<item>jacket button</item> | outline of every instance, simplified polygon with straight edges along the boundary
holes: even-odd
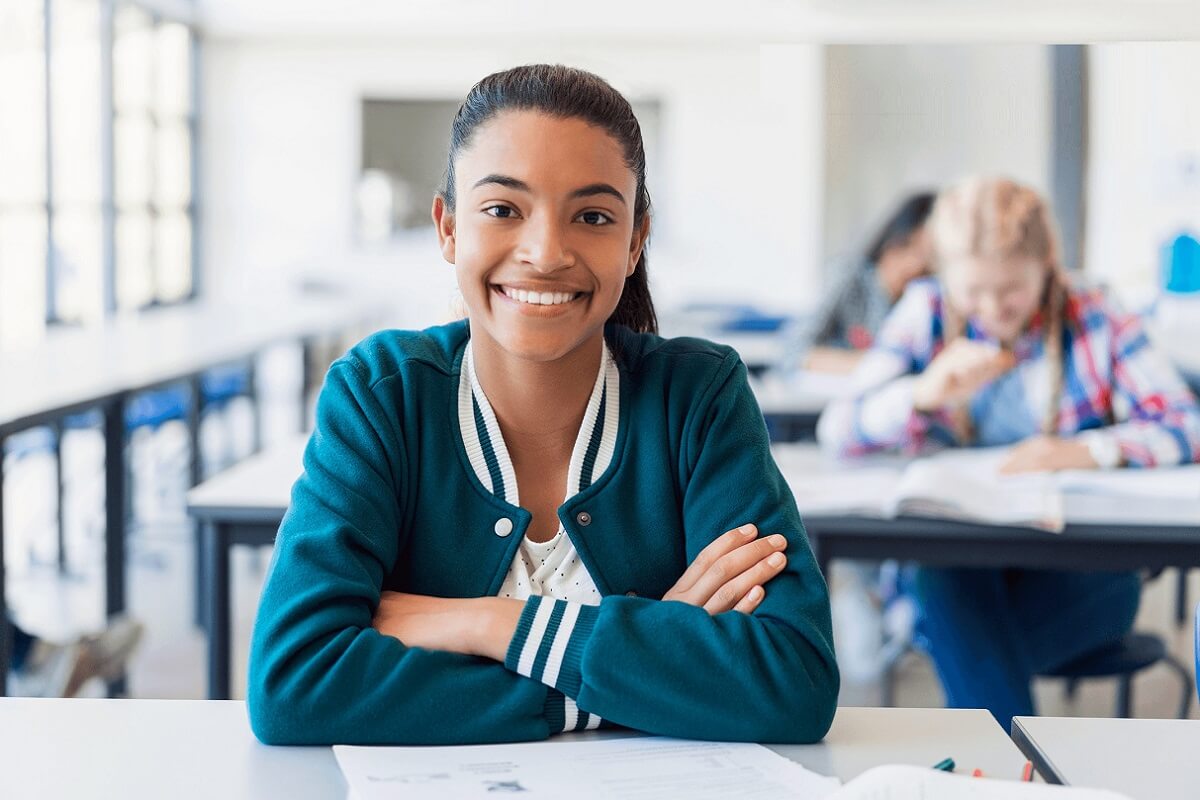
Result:
[[[494,531],[497,536],[502,537],[508,536],[513,531],[513,522],[508,518],[499,518],[494,525]]]
[[[579,525],[584,527],[589,526],[592,520],[591,515],[587,512],[579,512],[576,516],[576,520]]]
[[[637,597],[638,593],[636,591],[630,590],[625,593],[625,596],[630,597]]]

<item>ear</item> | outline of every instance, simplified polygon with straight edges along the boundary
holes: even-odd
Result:
[[[439,244],[444,260],[451,264],[455,264],[455,220],[454,213],[449,209],[444,197],[439,193],[434,198],[431,212],[438,238]]]
[[[650,225],[650,219],[649,214],[645,214],[640,225],[636,227],[631,238],[629,258],[627,265],[626,278],[632,276],[636,269],[637,264],[640,259],[649,235]]]

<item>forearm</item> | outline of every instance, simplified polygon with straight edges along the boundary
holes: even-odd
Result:
[[[530,600],[505,662],[509,669],[553,686],[591,711],[617,723],[656,734],[727,740],[813,742],[825,733],[837,702],[838,678],[831,642],[826,640],[822,621],[793,606],[786,621],[766,615],[726,612],[711,617],[704,609],[679,602],[613,596],[592,607],[542,599]]]

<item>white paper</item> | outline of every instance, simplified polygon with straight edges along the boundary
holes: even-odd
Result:
[[[619,797],[634,800],[742,800],[814,800],[827,797],[840,786],[836,779],[820,776],[758,744],[720,743],[640,736],[632,737],[478,746],[442,747],[371,747],[335,746],[333,750],[353,794],[360,800],[400,800],[494,798],[511,794],[527,800],[547,799],[602,800]]]
[[[1104,790],[1057,786],[1028,782],[969,777],[923,767],[888,765],[870,769],[830,796],[829,800],[1130,800],[1123,795]]]
[[[1006,450],[989,449],[947,451],[910,463],[895,489],[891,504],[884,509],[891,515],[902,513],[924,516],[959,518],[995,524],[1027,525],[1053,532],[1061,532],[1065,524],[1064,504],[1061,489],[1052,473],[1033,473],[1010,476],[1000,475],[999,468],[1006,456]]]
[[[1139,497],[1157,499],[1200,499],[1200,464],[1179,467],[1125,468],[1110,470],[1071,470],[1058,473],[1058,482],[1063,491],[1071,493],[1096,493],[1127,497]]]

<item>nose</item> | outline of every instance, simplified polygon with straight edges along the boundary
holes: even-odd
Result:
[[[976,312],[982,320],[995,321],[999,319],[1003,316],[1003,305],[998,294],[991,292],[983,292],[979,297],[976,304]]]
[[[523,227],[517,255],[521,262],[540,272],[548,273],[573,265],[574,257],[566,242],[565,232],[562,226],[552,215],[543,214],[532,217]]]

